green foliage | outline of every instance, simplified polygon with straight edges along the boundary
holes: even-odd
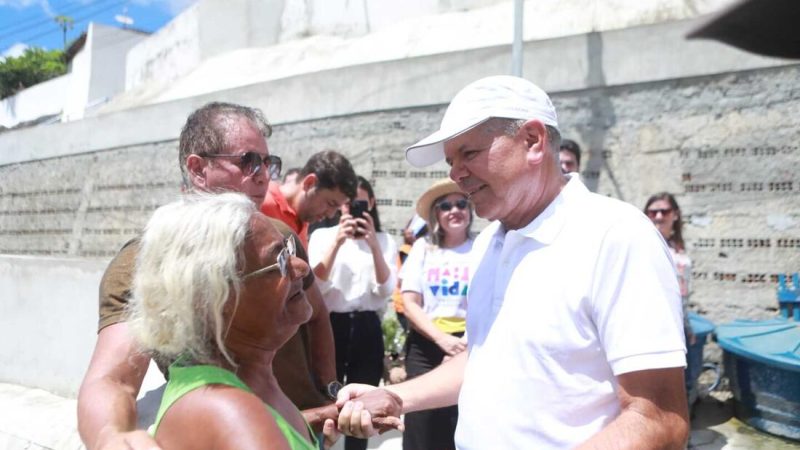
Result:
[[[402,353],[405,342],[406,335],[403,329],[395,315],[387,313],[381,324],[383,333],[385,353],[389,355]]]
[[[48,51],[40,48],[27,48],[22,56],[16,57],[9,57],[0,62],[0,99],[13,95],[19,91],[26,88],[66,73],[66,66],[63,56],[63,52],[59,50],[52,50]]]

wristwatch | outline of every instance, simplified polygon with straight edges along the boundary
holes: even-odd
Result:
[[[324,394],[328,396],[332,400],[336,400],[339,390],[344,386],[339,381],[335,380],[328,383],[325,388]]]

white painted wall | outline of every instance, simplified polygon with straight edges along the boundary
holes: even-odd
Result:
[[[106,26],[90,22],[87,31],[86,43],[81,51],[73,58],[69,91],[66,97],[63,109],[62,121],[68,122],[81,119],[86,116],[87,108],[95,107],[116,94],[124,91],[126,74],[125,65],[127,52],[136,44],[144,40],[147,36],[140,33]]]
[[[84,108],[87,103],[89,94],[89,84],[91,77],[92,45],[85,45],[73,58],[71,64],[71,69],[69,75],[70,81],[67,93],[64,100],[62,116],[62,121],[67,122],[82,119],[84,116]],[[93,35],[93,28],[90,26],[87,31],[86,43],[91,42]]]
[[[87,108],[101,103],[125,89],[125,56],[130,48],[148,36],[141,33],[90,23],[87,30],[86,44],[73,58],[70,72],[62,76],[33,86],[20,92],[16,95],[0,101],[0,126],[12,127],[22,122],[33,120],[44,116],[60,114],[62,122],[83,119]]]
[[[44,116],[60,114],[70,82],[68,74],[35,85],[0,101],[0,125],[7,127],[12,127],[22,122],[30,121]]]
[[[96,338],[98,310],[98,285],[108,261],[101,260],[48,258],[0,255],[0,315],[3,319],[0,328],[0,382],[36,387],[68,397],[75,396],[89,362]]]
[[[95,23],[90,23],[91,39],[87,38],[86,45],[92,47],[91,54],[91,72],[87,104],[92,105],[104,101],[112,96],[125,90],[125,82],[126,72],[125,68],[127,52],[138,43],[146,39],[149,35],[138,32],[103,25]]]
[[[227,0],[223,1],[199,1],[198,6],[201,59],[205,60],[216,55],[243,48],[269,46],[276,43],[278,39],[285,0]]]
[[[196,94],[282,77],[339,67],[508,44],[512,41],[513,0],[407,0],[400,2],[381,0],[201,0],[145,42],[139,45],[129,54],[126,90],[139,89],[123,96],[115,110],[149,102],[169,101],[192,93],[165,94],[175,81],[185,77],[195,77],[197,71],[211,73],[228,68],[234,73],[202,84]],[[524,11],[524,40],[531,41],[689,19],[717,10],[733,0],[530,0],[526,0]],[[252,65],[259,65],[259,74],[248,81],[236,72]],[[231,61],[228,56],[234,53],[247,54],[248,62]]]
[[[136,87],[147,81],[157,84],[171,80],[188,72],[200,62],[199,27],[198,3],[187,9],[165,26],[149,37],[131,48],[126,57],[126,91]]]
[[[510,48],[493,47],[488,49],[458,52],[345,67],[260,82],[255,81],[259,66],[246,58],[230,60],[209,76],[191,79],[191,87],[174,82],[172,89],[182,89],[185,94],[164,103],[125,107],[68,124],[62,123],[17,130],[0,134],[0,150],[8,148],[15,151],[0,151],[0,165],[131,145],[177,139],[186,118],[193,110],[210,101],[221,100],[262,108],[275,124],[366,112],[448,103],[460,87],[483,76],[506,72],[510,62]],[[692,20],[602,32],[603,51],[601,64],[606,85],[632,84],[794,64],[792,60],[761,57],[712,41],[702,40],[687,41],[683,36],[698,23]],[[548,40],[524,46],[523,74],[551,94],[597,86],[598,81],[589,78],[586,56],[591,35],[580,35]],[[202,95],[190,95],[208,88],[213,83],[249,71],[251,81],[248,85],[225,90],[213,89]],[[49,145],[54,138],[65,144],[60,146]]]

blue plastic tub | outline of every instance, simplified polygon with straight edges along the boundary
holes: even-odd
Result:
[[[797,322],[785,319],[773,319],[765,321],[754,321],[738,320],[728,324],[719,325],[716,330],[717,341],[723,350],[723,362],[735,402],[735,414],[741,420],[760,430],[800,441],[800,327]]]

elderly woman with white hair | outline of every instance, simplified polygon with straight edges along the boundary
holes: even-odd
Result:
[[[162,360],[174,361],[169,370],[169,380],[156,421],[151,430],[162,449],[319,449],[316,438],[301,414],[279,387],[271,366],[275,353],[312,314],[301,281],[309,270],[308,264],[295,256],[294,237],[284,239],[267,218],[257,211],[252,201],[240,194],[227,193],[212,195],[190,195],[158,209],[148,223],[140,244],[129,311],[131,329],[143,349]],[[326,447],[336,439],[334,420],[328,419],[324,425]]]

